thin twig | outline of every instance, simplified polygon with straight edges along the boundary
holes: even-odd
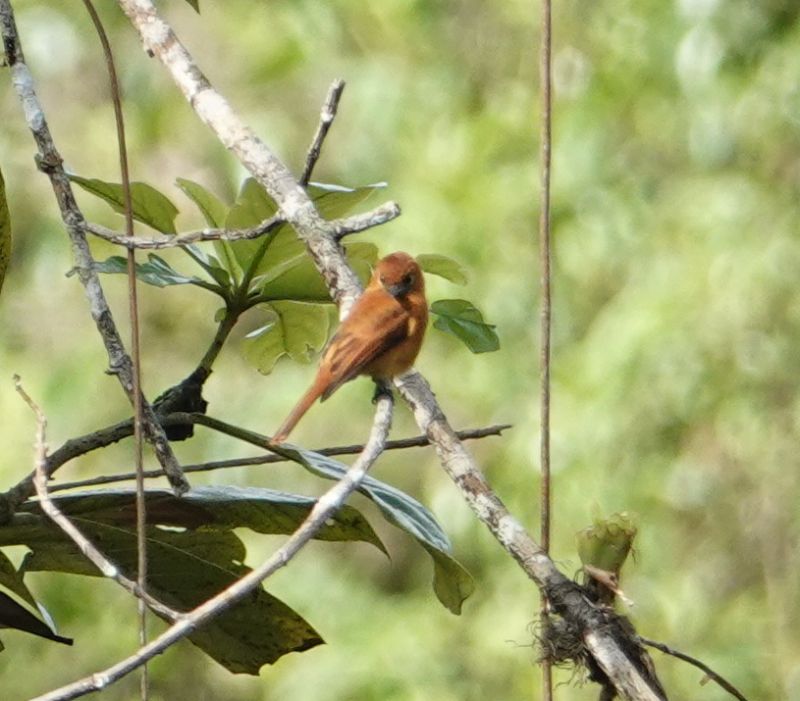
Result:
[[[127,272],[132,368],[134,447],[134,464],[136,477],[137,584],[143,593],[147,591],[147,571],[146,504],[144,492],[143,457],[141,355],[136,266],[136,251],[128,247],[127,254]],[[128,239],[134,239],[133,209],[127,147],[121,93],[111,46],[103,24],[91,0],[83,0],[99,38],[104,56],[115,120],[124,209],[125,233]],[[139,646],[147,643],[147,610],[143,599],[138,599],[139,627]],[[148,701],[149,695],[148,665],[143,665],[140,683],[140,697],[142,701]]]
[[[287,462],[288,459],[280,455],[270,454],[246,458],[232,459],[195,464],[189,464],[182,466],[185,473],[214,471],[216,470]],[[102,476],[50,486],[51,492],[98,486],[136,479],[134,472]],[[512,427],[509,423],[481,428],[458,431],[457,434],[460,440],[476,440],[491,436],[500,436],[503,431]],[[423,435],[411,438],[394,440],[386,442],[384,450],[396,450],[429,445],[429,439]],[[334,456],[358,454],[364,449],[364,445],[355,444],[351,445],[316,448],[314,452],[327,456]],[[164,422],[165,426],[193,421],[196,415],[189,414],[180,416],[170,416]],[[163,471],[159,470],[144,471],[145,478],[163,478]],[[262,436],[259,445],[266,447],[267,438]],[[224,433],[231,435],[218,424],[213,427]]]
[[[550,187],[552,131],[551,58],[552,50],[552,23],[551,0],[541,0],[540,88],[541,96],[540,165],[540,215],[539,224],[541,295],[540,331],[541,336],[540,361],[540,452],[541,472],[540,495],[540,537],[542,549],[549,554],[551,537],[551,502],[550,426],[551,358],[552,297],[550,210]],[[548,656],[542,660],[542,694],[544,701],[552,701],[553,693],[552,666]],[[542,593],[540,603],[540,614],[543,619],[549,614],[549,605],[546,595]]]
[[[43,512],[70,537],[84,556],[92,562],[104,576],[114,580],[127,591],[142,600],[155,612],[169,620],[178,621],[183,615],[166,606],[142,590],[137,583],[122,575],[116,565],[106,558],[61,511],[50,498],[48,489],[46,468],[47,452],[45,439],[46,419],[42,411],[22,387],[19,376],[14,375],[14,380],[17,391],[35,414],[37,425],[36,452],[34,471],[34,482]]]
[[[668,645],[639,636],[639,641],[646,645],[659,650],[664,653],[682,660],[702,670],[707,676],[739,701],[748,701],[746,697],[732,684],[701,661],[684,653],[676,650]]]
[[[134,399],[133,373],[131,358],[126,352],[98,277],[85,235],[85,219],[75,199],[71,184],[63,167],[63,162],[53,140],[47,121],[35,90],[33,79],[25,62],[12,7],[9,0],[0,0],[0,31],[7,64],[10,68],[12,82],[22,105],[25,118],[38,149],[37,162],[40,169],[48,175],[58,203],[63,223],[70,240],[78,278],[85,289],[91,315],[101,336],[109,359],[110,371],[118,377],[121,385],[132,403]],[[184,493],[190,486],[181,473],[179,464],[149,404],[144,400],[142,404],[145,434],[176,493]]]
[[[364,449],[352,466],[334,486],[319,498],[305,520],[285,543],[261,565],[218,594],[187,614],[151,642],[126,659],[102,671],[38,697],[31,701],[67,701],[102,689],[118,680],[235,604],[272,574],[289,563],[293,558],[341,507],[347,499],[358,487],[369,469],[381,453],[386,440],[391,422],[393,402],[391,395],[385,394],[377,402],[375,417],[369,438]]]
[[[250,240],[258,238],[271,231],[285,222],[281,217],[271,216],[254,227],[246,229],[225,229],[205,228],[200,230],[187,232],[176,236],[152,237],[131,237],[98,224],[87,222],[85,226],[86,231],[109,242],[123,246],[130,249],[140,249],[155,250],[179,247],[193,243],[208,241],[225,241]]]
[[[401,209],[397,203],[390,201],[379,206],[371,211],[354,215],[344,219],[330,220],[328,223],[333,237],[337,242],[348,235],[361,232],[389,222],[401,215]]]
[[[299,179],[299,183],[303,186],[308,185],[313,169],[320,156],[322,145],[335,118],[342,93],[345,87],[345,82],[341,79],[335,79],[329,88],[328,93],[320,114],[320,120],[311,145],[307,153],[304,169]]]

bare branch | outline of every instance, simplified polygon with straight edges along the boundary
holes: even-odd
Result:
[[[664,653],[682,660],[702,670],[707,676],[739,701],[747,701],[747,699],[736,687],[701,661],[677,650],[665,644],[639,636],[639,640],[644,644],[659,650]]]
[[[49,176],[71,244],[76,270],[89,302],[90,312],[105,345],[112,373],[117,376],[130,401],[134,403],[135,395],[131,357],[126,352],[98,278],[84,233],[85,219],[75,200],[71,185],[63,167],[63,161],[54,143],[43,111],[35,91],[33,79],[25,62],[12,9],[9,0],[0,0],[0,29],[7,63],[11,70],[12,82],[22,105],[26,120],[38,148],[37,162],[41,170]],[[190,488],[182,474],[177,460],[149,404],[142,401],[144,433],[177,494]]]
[[[313,169],[320,156],[322,145],[335,118],[341,96],[346,83],[340,79],[336,79],[331,85],[321,111],[319,124],[307,154],[304,168],[298,182],[303,186],[308,185]]]
[[[178,247],[198,242],[224,240],[229,241],[256,239],[273,230],[285,222],[279,216],[273,216],[266,219],[255,227],[247,229],[236,229],[232,230],[208,228],[189,232],[175,236],[167,236],[156,238],[130,237],[94,223],[86,223],[86,231],[107,241],[129,248],[154,250]]]
[[[400,216],[401,212],[399,205],[394,202],[387,202],[373,210],[362,214],[358,214],[344,219],[340,219],[332,220],[328,223],[331,228],[331,233],[334,239],[338,241],[350,234],[361,232],[386,223]]]
[[[286,462],[288,459],[280,455],[271,454],[246,458],[232,459],[196,464],[183,465],[183,469],[186,473],[212,471],[216,470]],[[51,492],[97,486],[135,479],[135,473],[122,473],[85,479],[51,486]],[[492,436],[498,436],[512,425],[505,424],[491,426],[483,428],[458,431],[457,435],[462,440],[474,440]],[[424,435],[411,438],[387,441],[384,450],[396,450],[429,445],[429,440]],[[355,444],[353,445],[317,448],[313,451],[326,456],[333,456],[357,454],[364,450],[364,445]],[[190,414],[182,415],[177,414],[166,418],[163,423],[166,426],[194,422],[197,415]],[[159,470],[144,471],[145,478],[163,478],[163,471]],[[257,445],[266,447],[268,439],[263,435]],[[213,428],[229,435],[231,434],[217,423]]]
[[[22,388],[19,376],[14,375],[14,380],[17,391],[35,414],[37,426],[35,454],[34,482],[43,512],[70,537],[79,549],[98,569],[104,576],[114,580],[128,592],[141,599],[156,613],[172,621],[179,620],[183,615],[166,606],[143,591],[138,584],[122,575],[117,567],[102,554],[61,511],[51,499],[48,492],[46,467],[47,459],[47,449],[45,439],[46,419],[40,408]]]
[[[131,656],[107,669],[38,697],[31,701],[67,701],[100,690],[134,670],[236,603],[272,574],[289,563],[319,530],[341,507],[352,493],[357,489],[370,467],[382,452],[391,425],[393,402],[391,395],[382,395],[377,403],[375,417],[369,438],[363,451],[348,471],[333,487],[320,497],[308,516],[282,547],[261,565],[215,596],[185,615],[163,633]]]

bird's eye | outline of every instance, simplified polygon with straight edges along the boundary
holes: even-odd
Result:
[[[413,282],[413,274],[406,274],[403,279],[402,283],[406,286],[410,286]]]

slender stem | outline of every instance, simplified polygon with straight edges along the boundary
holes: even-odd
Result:
[[[218,470],[286,462],[288,458],[273,454],[216,461],[182,466],[185,473],[205,472]],[[122,474],[107,475],[54,485],[49,488],[51,492],[61,491],[110,484],[135,479],[135,473],[120,473]],[[476,440],[491,436],[500,436],[504,430],[511,428],[509,424],[457,431],[457,435],[460,440]],[[351,455],[360,453],[365,446],[359,444],[316,448],[311,451],[327,456]],[[386,443],[385,450],[396,450],[430,445],[428,438],[422,435],[410,438],[393,440]],[[181,414],[168,416],[164,421],[164,425],[195,422],[196,414]],[[161,478],[164,474],[162,470],[150,470],[143,473],[146,478]],[[214,425],[215,429],[229,435],[229,431],[223,429],[228,425]],[[261,445],[266,446],[267,438],[262,436]]]
[[[200,362],[198,367],[210,372],[215,361],[222,349],[224,344],[239,318],[241,312],[235,310],[227,305],[223,319],[220,322],[215,335],[204,356]]]
[[[639,639],[641,643],[659,650],[664,653],[675,657],[692,665],[702,670],[706,675],[739,701],[748,701],[746,697],[732,684],[704,663],[697,659],[679,651],[665,644],[639,636]]]
[[[541,282],[541,313],[540,317],[541,337],[540,362],[540,450],[541,472],[540,501],[541,522],[540,539],[543,551],[549,555],[551,535],[551,471],[550,458],[551,326],[552,307],[550,203],[551,149],[552,137],[551,52],[552,31],[551,0],[542,0],[541,13],[540,78],[541,104],[540,153],[540,212],[539,227]],[[552,667],[548,657],[543,660],[542,696],[545,701],[551,701],[553,697]],[[542,594],[540,605],[542,619],[548,615],[548,599]]]
[[[134,459],[136,477],[137,582],[140,591],[146,592],[147,574],[146,504],[144,492],[141,369],[141,355],[135,249],[129,248],[127,252],[127,264],[129,315],[131,327],[131,343],[133,398]],[[133,208],[130,181],[130,176],[121,93],[111,46],[101,20],[90,0],[84,0],[84,4],[91,18],[101,43],[109,79],[116,128],[124,207],[125,231],[127,238],[134,238]],[[137,603],[139,618],[139,646],[147,644],[147,609],[143,599],[139,598]],[[145,701],[149,698],[148,667],[143,664],[140,682],[140,698]]]

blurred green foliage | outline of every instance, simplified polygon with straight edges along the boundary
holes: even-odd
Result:
[[[800,7],[795,1],[693,0],[588,3],[568,0],[555,6],[554,218],[555,316],[553,432],[555,556],[567,572],[579,567],[573,538],[597,510],[639,513],[636,558],[625,567],[624,592],[637,603],[632,615],[641,632],[704,659],[754,699],[800,698],[800,457],[800,296],[797,279],[800,268]],[[471,297],[497,328],[503,348],[495,354],[472,355],[453,338],[431,333],[418,362],[456,426],[512,420],[513,432],[472,446],[500,494],[532,529],[537,522],[537,368],[536,169],[538,112],[535,9],[528,3],[275,0],[271,3],[203,2],[198,16],[185,1],[160,4],[207,74],[263,138],[299,173],[327,85],[341,75],[349,84],[314,179],[350,185],[386,180],[405,213],[397,222],[358,238],[390,250],[445,254],[465,264]],[[385,456],[375,475],[414,494],[431,507],[453,539],[455,555],[476,578],[476,592],[456,619],[430,597],[431,560],[371,518],[394,559],[389,567],[374,549],[316,544],[270,582],[270,590],[312,622],[329,644],[284,659],[255,678],[232,676],[184,643],[152,664],[154,690],[161,698],[359,700],[538,698],[530,626],[538,600],[526,578],[467,510],[429,451]],[[48,413],[51,445],[127,416],[127,403],[114,380],[103,375],[106,360],[76,279],[62,276],[72,264],[49,187],[32,162],[33,147],[5,70],[0,70],[0,154],[16,241],[0,302],[0,378],[17,372]],[[58,143],[73,172],[117,181],[113,123],[99,49],[87,19],[75,6],[20,0],[14,3],[25,49]],[[133,175],[167,192],[177,176],[203,183],[225,201],[233,201],[244,173],[192,114],[157,63],[146,58],[121,13],[101,7],[113,39],[125,96]],[[76,643],[71,649],[6,631],[2,663],[4,698],[25,698],[113,662],[135,647],[135,606],[110,583],[39,574],[28,583]],[[157,289],[142,286],[145,391],[153,395],[190,371],[213,330],[214,298],[185,286]],[[269,378],[259,377],[234,346],[254,321],[221,356],[207,390],[211,413],[266,433],[278,423],[309,379],[310,369],[282,360]],[[358,381],[306,417],[294,440],[307,446],[360,440],[369,420],[371,388]],[[30,468],[33,422],[8,381],[0,386],[3,435],[2,484],[12,484]],[[290,467],[212,472],[207,481],[320,493],[320,482]],[[658,656],[655,664],[674,698],[726,699],[684,664]],[[183,462],[229,457],[244,450],[229,439],[201,431],[177,450]],[[129,467],[128,444],[66,466],[60,480]],[[125,281],[108,275],[105,281],[121,327],[125,328]],[[121,220],[85,194],[80,198],[92,220],[119,228]],[[243,533],[252,563],[275,544]],[[453,296],[453,283],[430,277],[431,299]],[[135,679],[103,692],[106,699],[135,696]],[[594,688],[558,688],[559,698],[595,699]],[[410,416],[399,407],[395,435],[415,432]],[[99,260],[119,251],[95,241]],[[180,229],[204,224],[180,214]],[[356,418],[342,425],[343,406]]]

